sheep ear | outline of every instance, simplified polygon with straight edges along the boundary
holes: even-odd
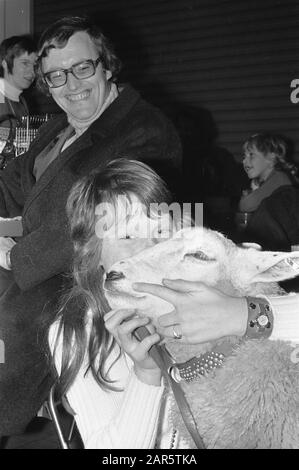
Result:
[[[256,272],[250,282],[277,282],[293,278],[299,275],[299,251],[295,252],[259,252],[254,250],[254,260]]]

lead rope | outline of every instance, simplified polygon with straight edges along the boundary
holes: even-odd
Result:
[[[180,385],[173,379],[169,373],[169,371],[173,363],[169,354],[164,346],[155,345],[150,348],[149,354],[161,370],[164,376],[166,376],[168,382],[171,388],[183,420],[185,425],[195,444],[198,449],[205,449],[204,443],[198,431],[197,426],[184,393]],[[146,327],[138,327],[134,333],[138,340],[142,341],[145,337],[150,335],[150,333]]]

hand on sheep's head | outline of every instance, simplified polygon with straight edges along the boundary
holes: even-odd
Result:
[[[231,296],[242,297],[248,295],[275,294],[281,292],[277,282],[294,277],[299,274],[299,253],[267,252],[258,251],[252,248],[247,249],[238,247],[232,242],[217,232],[200,227],[181,230],[171,239],[147,249],[128,259],[125,259],[114,264],[104,278],[104,288],[106,297],[112,309],[123,308],[136,308],[147,316],[154,319],[173,310],[173,305],[168,301],[150,294],[134,291],[133,284],[139,281],[161,285],[163,279],[182,279],[186,281],[200,282]]]
[[[180,280],[163,280],[163,286],[159,285],[142,283],[138,283],[133,287],[140,292],[151,294],[159,297],[172,304],[175,308],[171,312],[158,317],[157,330],[160,335],[165,338],[173,339],[173,327],[175,324],[175,331],[182,336],[181,341],[185,343],[194,344],[204,343],[216,340],[228,336],[244,336],[247,324],[247,303],[245,299],[236,297],[228,296],[213,288],[208,287],[201,283]]]

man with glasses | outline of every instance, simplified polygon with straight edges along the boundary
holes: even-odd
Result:
[[[5,363],[0,365],[0,436],[9,435],[20,432],[37,411],[46,397],[53,380],[47,366],[40,324],[52,323],[60,297],[71,269],[73,250],[69,235],[65,207],[68,194],[75,181],[108,160],[120,157],[142,160],[156,168],[166,168],[169,176],[174,175],[180,166],[181,146],[173,126],[160,111],[144,101],[130,85],[119,86],[116,81],[121,64],[108,41],[97,26],[86,19],[77,17],[62,18],[45,30],[40,39],[37,69],[38,84],[51,96],[64,112],[44,125],[28,152],[10,163],[0,177],[0,217],[23,216],[23,237],[16,243],[0,250],[0,268],[4,274],[11,276],[11,284],[0,300],[0,339],[5,345]],[[79,305],[75,305],[72,314],[75,318]]]

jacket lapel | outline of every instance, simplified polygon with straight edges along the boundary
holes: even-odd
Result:
[[[24,215],[32,203],[47,186],[51,181],[61,170],[72,157],[83,149],[88,147],[93,143],[89,134],[87,130],[79,139],[75,141],[65,150],[52,162],[34,185],[26,202],[24,209]],[[33,179],[32,172],[35,158],[39,153],[35,153],[35,155],[31,163],[31,174]],[[52,139],[50,139],[48,143],[50,143]],[[56,138],[57,133],[56,131],[55,136]]]
[[[33,187],[36,185],[36,181],[33,175],[33,170],[35,159],[44,148],[50,144],[50,143],[57,135],[67,124],[65,116],[61,115],[53,121],[49,121],[44,127],[43,125],[43,131],[40,137],[38,136],[32,143],[29,150],[28,154],[28,158],[23,176],[26,180],[26,191],[31,192]]]
[[[71,159],[76,160],[76,155],[81,158],[82,150],[93,145],[97,141],[97,151],[100,155],[100,142],[102,138],[106,137],[129,112],[136,102],[140,99],[140,95],[131,87],[128,84],[120,93],[118,97],[90,127],[80,138],[75,141],[53,161],[39,179],[34,185],[25,204],[24,213],[28,210],[28,208],[49,183]],[[66,115],[62,115],[61,117],[57,118],[57,122],[52,123],[48,133],[44,130],[41,138],[34,144],[29,161],[29,169],[31,177],[35,183],[35,180],[32,173],[35,159],[38,154],[55,138],[62,129],[68,125]],[[87,164],[85,158],[81,165]]]
[[[72,160],[72,171],[78,174],[78,176],[94,169],[96,166],[105,162],[105,152],[101,152],[101,144],[106,137],[113,133],[117,132],[115,130],[120,122],[125,121],[131,110],[140,99],[140,94],[129,85],[125,85],[124,88],[121,88],[118,97],[90,127],[86,133],[88,132],[91,138],[91,145],[93,146],[93,150],[82,158],[82,153],[76,155]],[[117,139],[117,134],[115,134],[115,139]]]

